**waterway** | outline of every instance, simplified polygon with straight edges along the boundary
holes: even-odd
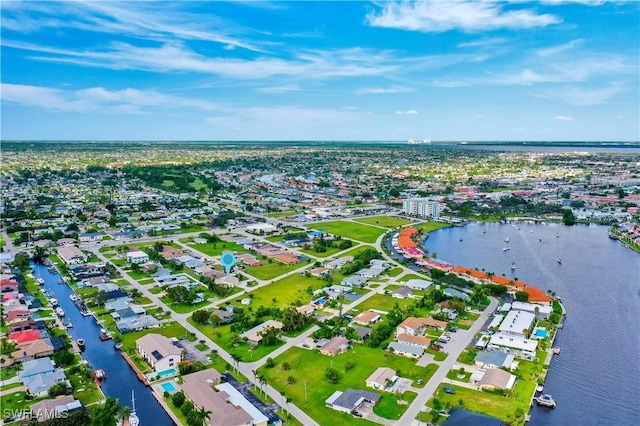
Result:
[[[61,275],[50,273],[44,265],[35,265],[37,275],[45,280],[44,288],[54,293],[56,298],[65,313],[64,321],[71,320],[73,327],[67,331],[74,341],[79,338],[83,338],[86,343],[86,348],[82,355],[94,369],[102,369],[107,373],[107,378],[102,384],[102,389],[106,396],[117,398],[120,405],[126,405],[131,407],[131,391],[135,391],[135,399],[136,411],[142,426],[149,425],[166,426],[175,424],[152,394],[151,390],[139,381],[134,371],[115,348],[113,340],[101,341],[99,335],[101,327],[93,316],[83,317],[79,310],[70,299],[70,295],[75,294],[67,284],[58,284]]]
[[[640,309],[640,254],[607,237],[607,227],[598,225],[579,225],[568,227],[560,224],[532,223],[510,224],[485,224],[474,223],[463,227],[448,228],[432,232],[426,242],[426,249],[440,258],[456,266],[461,265],[515,278],[546,290],[550,289],[560,296],[567,311],[567,321],[557,336],[555,344],[561,347],[561,354],[553,358],[545,385],[545,393],[552,394],[558,405],[554,410],[533,406],[530,425],[636,425],[640,416],[640,330],[638,316]],[[510,269],[513,261],[517,269]],[[559,256],[563,263],[556,262]]]

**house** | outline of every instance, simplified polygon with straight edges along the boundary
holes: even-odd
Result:
[[[510,369],[514,361],[514,355],[510,354],[500,351],[491,351],[489,352],[479,352],[475,358],[475,365],[480,368],[506,368]]]
[[[87,259],[87,256],[75,246],[63,246],[57,248],[57,253],[59,258],[67,265],[76,265],[86,263]]]
[[[282,253],[284,254],[280,254],[273,256],[273,260],[274,259],[284,264],[289,265],[293,265],[301,262],[298,256],[292,253]]]
[[[28,388],[29,393],[34,396],[38,396],[38,397],[47,395],[50,388],[56,384],[62,383],[66,383],[69,385],[66,375],[62,369],[56,369],[51,372],[38,374],[23,381],[23,385]],[[47,357],[42,359],[48,359]]]
[[[237,256],[238,260],[243,263],[250,267],[257,267],[261,265],[260,261],[258,260],[253,256],[249,254],[240,254],[238,255]]]
[[[553,299],[537,287],[526,287],[522,290],[528,294],[528,300],[530,303],[537,304],[545,306],[551,306]]]
[[[345,337],[341,336],[336,336],[320,347],[320,353],[327,356],[335,356],[344,353],[348,350],[349,346],[349,342]]]
[[[407,317],[397,328],[397,335],[404,334],[408,334],[416,336],[420,336],[424,334],[424,331],[426,327],[441,329],[446,329],[447,322],[443,321],[435,320],[431,318],[419,317],[421,318],[411,317]]]
[[[498,368],[490,368],[486,369],[477,369],[472,375],[469,382],[478,385],[480,389],[504,389],[511,390],[515,384],[516,376]]]
[[[160,334],[150,333],[136,340],[136,347],[137,351],[151,366],[155,372],[162,372],[173,368],[177,368],[177,364],[182,360],[182,349],[176,346],[166,337]]]
[[[160,322],[152,316],[148,315],[139,315],[141,316],[121,319],[121,320],[116,322],[116,327],[120,333],[124,333],[146,329],[151,328],[156,328],[161,326]]]
[[[252,224],[247,226],[245,230],[246,232],[260,234],[265,234],[272,233],[276,231],[277,231],[277,227],[271,224],[267,223],[255,223],[257,224]]]
[[[384,271],[383,269],[373,268],[364,268],[354,273],[358,276],[366,278],[374,278],[379,276]]]
[[[207,424],[211,426],[239,426],[243,425],[266,426],[269,420],[263,413],[245,398],[230,383],[220,383],[220,374],[211,369],[183,376],[184,382],[181,387],[186,397],[193,402],[196,409],[201,408],[216,414],[211,416]]]
[[[365,402],[375,405],[379,400],[381,396],[378,394],[361,390],[348,389],[343,392],[341,391],[335,391],[325,402],[326,406],[335,410],[347,413],[351,413],[355,411]]]
[[[356,316],[353,320],[356,323],[362,325],[372,325],[378,322],[382,319],[379,313],[371,311],[364,311]]]
[[[420,279],[409,279],[404,285],[414,290],[426,290],[433,284],[431,281]]]
[[[78,236],[78,240],[81,242],[103,241],[103,234],[99,232],[90,232],[86,233],[80,233]]]
[[[296,311],[305,315],[310,315],[315,311],[315,307],[313,305],[309,304],[305,305],[303,305],[296,308]]]
[[[25,380],[36,376],[42,374],[53,372],[55,368],[52,360],[48,357],[41,358],[27,361],[22,364],[22,370],[18,373],[19,379]]]
[[[12,353],[13,364],[14,363],[29,361],[38,358],[48,356],[54,353],[54,347],[48,339],[39,339],[26,342],[18,345],[17,350]]]
[[[397,336],[398,342],[419,347],[426,349],[430,347],[432,341],[428,338],[421,336],[416,336],[408,334],[401,334]]]
[[[275,328],[280,330],[285,326],[281,322],[273,320],[267,320],[261,324],[239,335],[241,336],[239,337],[246,338],[248,343],[252,345],[258,345],[262,339],[261,333],[268,328]]]
[[[43,336],[39,331],[35,330],[28,330],[26,331],[21,331],[9,334],[9,339],[19,344],[39,339]]]
[[[508,426],[508,423],[504,422],[500,419],[486,415],[473,412],[459,408],[451,408],[448,414],[448,416],[442,424],[442,426]]]
[[[18,287],[19,285],[17,281],[13,279],[2,279],[0,282],[0,293],[18,292]]]
[[[236,287],[239,285],[240,281],[236,276],[229,275],[225,275],[221,277],[216,279],[215,282],[216,284],[230,288]]]
[[[534,313],[536,320],[547,320],[553,311],[552,307],[547,305],[534,304],[516,301],[511,304],[511,310],[525,311],[526,312]]]
[[[368,281],[367,278],[366,278],[362,276],[356,275],[349,277],[345,278],[341,281],[341,285],[345,286],[354,287],[361,287]]]
[[[231,322],[232,322],[236,315],[235,313],[222,310],[217,310],[213,311],[212,315],[215,315],[220,318],[222,324],[227,324]]]
[[[323,231],[310,231],[306,233],[308,234],[307,235],[310,240],[314,240],[317,239],[322,238],[327,234]]]
[[[338,269],[351,262],[354,260],[354,256],[345,256],[331,261],[325,264],[326,267],[330,269]]]
[[[524,311],[515,311],[510,311],[502,322],[498,329],[503,334],[516,337],[521,339],[525,339],[529,337],[532,328],[535,322],[535,314]]]
[[[487,349],[492,350],[499,350],[508,354],[512,354],[518,357],[533,360],[536,356],[536,352],[538,341],[534,339],[524,339],[499,333],[491,335]]]
[[[388,348],[392,350],[394,354],[404,356],[410,358],[420,358],[424,353],[424,348],[416,346],[401,342],[392,342],[388,344]]]
[[[328,274],[330,270],[329,268],[318,267],[310,270],[309,272],[312,276],[319,277],[324,276]]]
[[[30,311],[28,310],[17,309],[7,313],[4,320],[5,324],[9,325],[15,322],[20,322],[30,318]]]
[[[452,298],[456,298],[460,299],[464,301],[468,301],[472,299],[469,298],[471,297],[466,294],[460,291],[450,288],[446,288],[443,292],[447,297]]]
[[[75,400],[72,395],[65,395],[65,396],[52,399],[43,400],[31,406],[30,410],[31,418],[35,418],[40,422],[47,420],[65,418],[69,412],[70,413],[85,409],[81,402],[79,400]]]
[[[128,263],[137,264],[143,264],[149,262],[150,259],[148,254],[142,251],[138,250],[136,251],[131,251],[126,254],[126,260]]]
[[[407,287],[401,287],[397,289],[392,291],[391,296],[395,298],[404,299],[405,299],[412,296],[413,295],[413,291],[411,288]]]
[[[371,335],[372,331],[372,329],[367,327],[355,326],[351,326],[359,337],[359,341],[362,341]]]
[[[397,381],[398,377],[395,370],[387,367],[380,367],[373,372],[366,380],[365,383],[367,387],[370,387],[376,390],[386,390],[390,387]]]

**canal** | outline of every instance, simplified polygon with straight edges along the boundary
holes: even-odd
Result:
[[[122,356],[120,352],[114,348],[113,340],[101,341],[99,335],[101,327],[93,316],[84,317],[69,297],[75,292],[67,285],[57,283],[61,275],[50,273],[45,265],[35,265],[37,275],[45,280],[44,288],[54,294],[65,313],[64,321],[70,320],[74,326],[67,331],[74,341],[79,338],[83,338],[86,343],[86,348],[82,355],[94,369],[102,369],[106,372],[107,378],[102,384],[102,389],[106,396],[117,398],[120,405],[126,405],[131,407],[131,391],[135,391],[136,405],[136,410],[141,426],[149,425],[168,426],[175,424],[152,394],[151,390],[139,381],[135,373]]]
[[[545,392],[552,395],[558,404],[557,408],[550,410],[534,406],[530,425],[636,425],[640,416],[640,360],[638,356],[640,345],[640,328],[637,321],[640,308],[640,254],[607,237],[607,227],[595,225],[579,225],[568,227],[558,224],[504,224],[494,223],[485,225],[476,223],[461,227],[447,228],[430,233],[425,247],[429,252],[454,265],[461,265],[519,279],[544,290],[550,289],[560,295],[567,310],[567,322],[559,332],[555,344],[561,347],[561,354],[554,357],[545,385]],[[513,261],[516,269],[510,269]]]

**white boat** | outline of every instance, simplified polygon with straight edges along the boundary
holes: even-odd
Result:
[[[512,270],[515,270],[516,268],[515,262],[512,262],[511,267]]]
[[[55,310],[56,315],[60,317],[66,316],[62,308],[58,307]]]
[[[533,233],[533,230],[528,231],[531,233]]]
[[[555,237],[557,238],[561,235],[559,233],[556,233]]]
[[[535,398],[535,400],[538,404],[539,405],[554,408],[556,407],[556,403],[550,394],[544,394]]]
[[[58,299],[52,298],[49,299],[49,303],[52,307],[56,308],[59,304],[57,300]]]
[[[68,322],[64,324],[67,329],[69,328],[73,328],[73,325],[71,321],[68,321]]]
[[[409,139],[408,142],[408,144],[430,144],[431,142],[431,140],[429,139],[425,139],[419,140]]]
[[[76,341],[76,343],[80,349],[83,349],[85,346],[85,340],[81,338],[78,338]]]
[[[504,251],[505,251],[505,252],[510,250],[510,247],[505,247],[501,250]]]
[[[39,285],[43,285],[45,283],[44,279],[40,277],[36,277],[36,281]]]
[[[130,426],[139,426],[140,422],[140,421],[137,415],[135,405],[135,399],[134,392],[132,389],[132,409],[131,414],[130,414],[128,419]]]
[[[506,242],[509,242],[509,237],[507,237],[503,240]]]
[[[562,262],[561,258],[559,257],[558,256],[557,261],[560,265]]]
[[[70,300],[74,301],[74,302],[78,300],[79,300],[77,295],[73,294],[71,295],[70,296]]]

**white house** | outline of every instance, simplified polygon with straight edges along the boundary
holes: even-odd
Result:
[[[74,246],[62,246],[57,249],[58,256],[65,264],[70,265],[75,265],[85,263],[87,260],[87,256],[80,250]]]
[[[179,362],[182,361],[182,349],[174,345],[169,338],[159,334],[151,333],[136,340],[136,345],[138,353],[149,363],[156,372],[160,372],[176,368]]]
[[[255,223],[257,224],[252,224],[247,226],[246,228],[246,232],[255,233],[265,233],[263,234],[275,232],[277,229],[277,227],[271,224],[267,223]]]
[[[149,255],[144,252],[139,250],[137,251],[131,251],[126,254],[126,260],[128,263],[143,264],[149,262]]]
[[[507,335],[500,333],[496,333],[490,337],[489,343],[486,349],[493,350],[500,350],[508,354],[512,354],[518,357],[532,360],[535,359],[538,341],[533,339],[521,339],[517,337]]]
[[[511,310],[498,328],[500,332],[506,335],[517,337],[523,339],[527,339],[535,321],[535,314],[524,311],[517,311]]]

